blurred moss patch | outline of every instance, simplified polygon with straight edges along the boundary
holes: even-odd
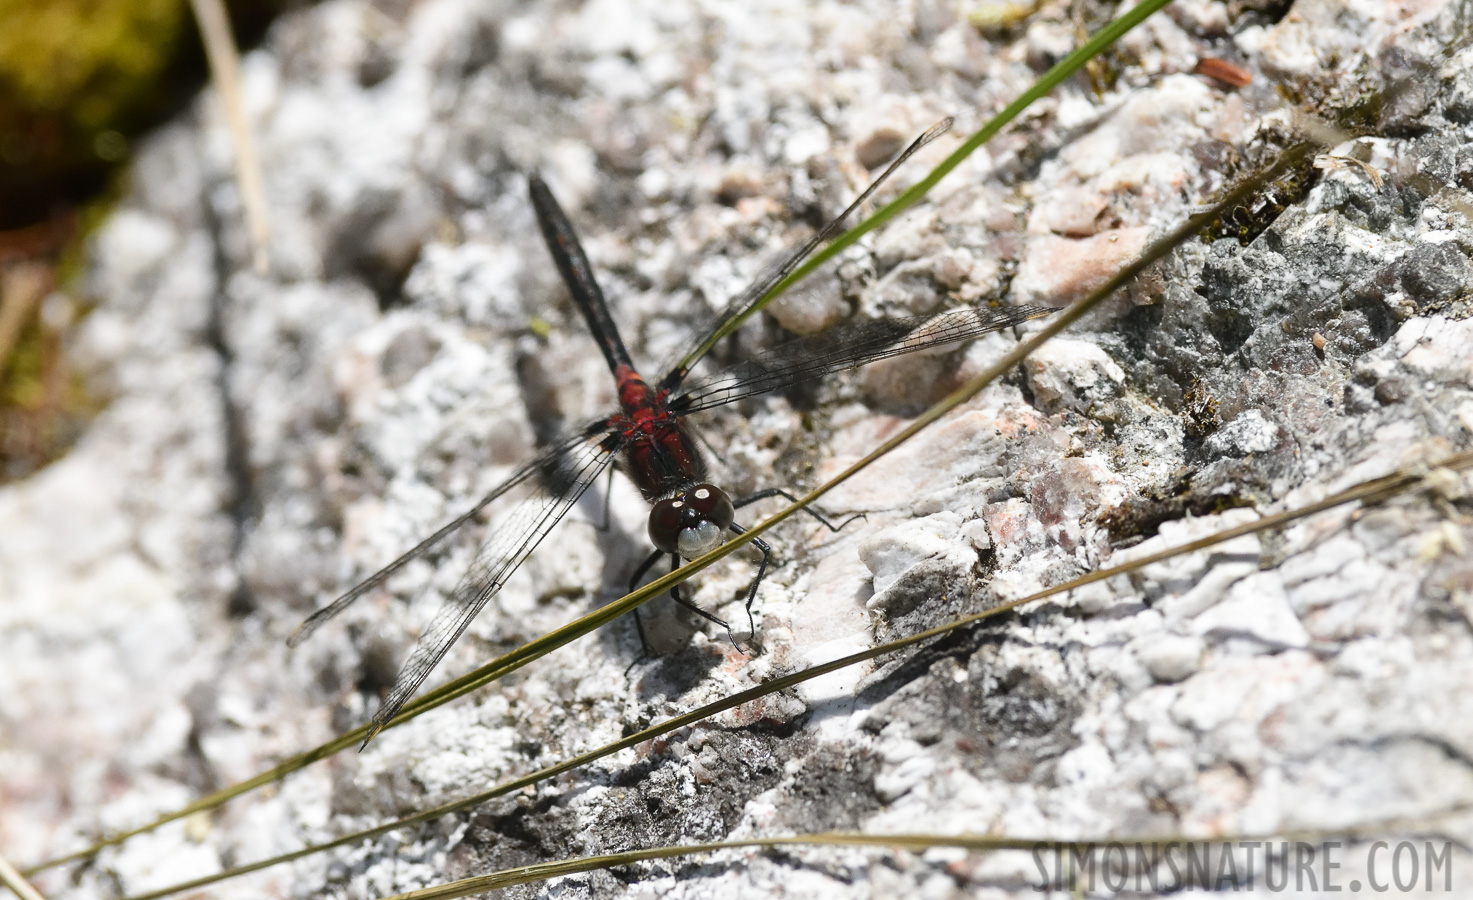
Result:
[[[113,166],[127,156],[133,138],[183,108],[208,78],[204,55],[188,0],[0,0],[0,230],[9,230],[42,221],[85,202],[102,189]],[[226,4],[238,42],[245,48],[257,44],[273,17],[292,4],[289,0],[235,0]]]
[[[49,218],[58,206],[80,203],[103,186],[109,166],[127,155],[128,135],[162,117],[178,99],[178,93],[159,82],[178,57],[181,43],[192,23],[187,0],[0,0],[0,121],[0,229],[16,228]]]
[[[63,348],[66,333],[78,311],[75,302],[63,292],[55,291],[54,266],[46,261],[13,262],[0,268],[0,388],[0,483],[32,473],[74,442],[98,406],[83,389],[80,378],[66,366]]]
[[[208,70],[189,0],[0,0],[0,483],[26,475],[58,456],[75,440],[96,408],[66,365],[66,342],[73,324],[88,311],[69,289],[68,274],[78,270],[82,238],[102,218],[121,187],[121,175],[135,138],[184,109],[207,80]],[[260,41],[269,22],[293,0],[233,0],[226,5],[238,43],[245,49]]]

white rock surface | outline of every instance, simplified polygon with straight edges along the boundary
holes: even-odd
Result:
[[[1022,366],[1035,400],[1044,411],[1054,412],[1066,409],[1085,414],[1096,404],[1115,398],[1122,390],[1126,375],[1102,348],[1087,341],[1063,338],[1050,342],[1031,355]]]
[[[227,135],[211,96],[143,143],[126,197],[91,242],[72,359],[107,405],[68,456],[0,496],[0,852],[22,866],[82,847],[97,831],[131,827],[364,722],[427,617],[462,574],[482,530],[401,572],[293,654],[282,641],[302,618],[473,503],[552,435],[609,407],[610,379],[548,262],[526,199],[526,172],[540,168],[575,220],[631,350],[650,365],[677,357],[725,301],[860,189],[890,152],[945,115],[959,121],[880,197],[919,177],[1072,46],[1076,7],[1046,2],[1019,28],[984,34],[953,3],[661,3],[332,2],[288,14],[244,64],[247,104],[261,144],[273,230],[270,277],[249,274]],[[1473,55],[1451,52],[1463,25],[1457,4],[1299,1],[1278,20],[1248,4],[1180,3],[1131,36],[1092,77],[1075,77],[771,319],[746,325],[717,362],[853,317],[921,314],[969,301],[1067,303],[1284,143],[1292,95],[1319,118],[1377,135],[1342,148],[1378,169],[1336,164],[1216,230],[1258,237],[1190,245],[1033,362],[822,500],[827,513],[867,515],[835,534],[802,517],[770,534],[777,562],[756,602],[761,655],[744,658],[718,630],[657,603],[645,619],[664,656],[640,663],[632,626],[620,622],[489,687],[262,791],[35,880],[56,897],[117,897],[295,849],[476,792],[777,675],[842,655],[1468,446],[1473,157]],[[975,832],[1028,837],[1213,836],[1342,827],[1446,812],[1473,801],[1473,580],[1466,494],[1450,489],[1314,518],[1092,585],[874,666],[848,669],[475,810],[206,889],[217,897],[375,897],[534,861],[678,842],[830,830]],[[955,353],[900,358],[807,390],[711,412],[700,424],[731,492],[811,485],[851,463],[1013,344],[1007,332]],[[648,864],[518,888],[521,896],[717,897],[1032,896],[1041,876],[1031,855],[797,848]],[[617,480],[606,532],[597,487],[480,615],[431,680],[458,675],[617,596],[646,550],[642,503]],[[738,555],[698,577],[693,600],[738,624],[756,560]],[[1240,91],[1188,74],[1200,56],[1230,59],[1256,76]],[[1339,884],[1368,879],[1371,841],[1345,839]],[[1467,852],[1451,851],[1457,891],[1473,889]],[[1451,816],[1437,827],[1466,846],[1470,820]],[[1081,6],[1091,29],[1115,11]]]

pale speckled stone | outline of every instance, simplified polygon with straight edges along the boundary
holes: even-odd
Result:
[[[1268,420],[1257,410],[1249,410],[1225,425],[1208,439],[1208,446],[1216,453],[1224,455],[1243,456],[1269,451],[1276,445],[1282,433],[1280,427]]]
[[[1023,370],[1041,407],[1047,411],[1067,409],[1087,413],[1091,406],[1118,396],[1125,381],[1125,373],[1101,347],[1088,341],[1056,338],[1029,356],[1023,363]]]
[[[1103,284],[1125,264],[1139,255],[1149,239],[1149,228],[1135,227],[1111,229],[1080,238],[1044,235],[1029,239],[1027,254],[1012,287],[1019,302],[1064,307]]]
[[[1255,573],[1234,583],[1222,601],[1193,620],[1192,627],[1199,634],[1222,637],[1245,635],[1274,648],[1308,646],[1310,637],[1290,608],[1281,583],[1272,575]]]
[[[1187,636],[1165,634],[1143,642],[1136,652],[1154,679],[1166,683],[1180,682],[1192,674],[1199,668],[1205,647],[1204,641],[1199,638]]]
[[[961,518],[953,513],[939,513],[920,519],[912,520],[886,529],[866,539],[859,547],[860,559],[871,572],[871,579],[877,591],[884,591],[894,584],[906,570],[914,565],[919,559],[947,552],[956,546]]]

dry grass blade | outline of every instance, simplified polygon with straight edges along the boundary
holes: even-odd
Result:
[[[0,374],[4,371],[7,359],[19,340],[23,329],[44,296],[50,283],[50,275],[46,266],[38,263],[19,264],[0,277]]]
[[[1027,91],[970,137],[927,176],[863,222],[843,234],[777,286],[753,310],[775,298],[834,255],[920,199],[960,162],[998,133],[1032,103],[1070,77],[1087,62],[1164,5],[1169,0],[1144,0],[1051,68]],[[389,728],[482,686],[625,613],[721,559],[791,515],[828,489],[830,484],[738,538],[616,602],[406,704]],[[137,827],[107,837],[73,853],[40,863],[25,871],[33,873],[92,856],[100,850],[189,815],[214,808],[362,741],[371,731],[365,725],[313,749],[287,759],[275,767]],[[923,419],[840,477],[846,479],[955,406],[949,397],[945,409]],[[213,26],[207,24],[211,8],[218,12],[217,0],[194,0],[204,29],[229,25],[222,18]],[[231,66],[234,102],[239,103],[238,72]],[[1106,287],[1112,290],[1135,275],[1135,268]],[[232,95],[222,84],[222,94]]]
[[[558,877],[646,861],[733,849],[764,848],[787,845],[820,844],[883,847],[911,850],[922,850],[940,846],[959,847],[970,850],[1026,850],[1038,847],[1092,847],[1097,842],[1059,842],[1023,839],[995,838],[976,835],[951,836],[911,834],[875,835],[833,833],[804,836],[768,838],[671,846],[565,860],[520,867],[396,895],[384,900],[446,900]]]
[[[223,0],[190,0],[200,28],[213,80],[219,91],[234,144],[236,174],[252,250],[252,264],[257,274],[266,275],[269,269],[270,230],[259,159],[245,109],[240,80],[239,54],[230,27],[229,19]]]
[[[0,883],[11,890],[21,900],[43,900],[42,895],[26,882],[21,875],[4,857],[0,857]]]
[[[1426,474],[1420,470],[1381,477],[1304,507],[1269,516],[1189,543],[1091,573],[923,632],[773,680],[636,733],[621,740],[458,801],[307,848],[132,897],[131,900],[147,900],[195,888],[357,842],[478,805],[733,708],[843,668],[892,653],[1004,613],[1025,604],[1143,568],[1150,564],[1256,532],[1275,529],[1295,520],[1345,503],[1383,498],[1418,485]],[[800,510],[802,506],[881,456],[883,448],[834,480],[735,539],[620,600],[451,683],[407,706],[400,719],[408,718],[485,684],[562,644],[566,632],[589,630],[630,610],[737,549],[746,541]],[[886,445],[892,448],[1011,368],[1022,356],[1096,305],[1145,268],[1218,217],[1225,208],[1238,203],[1315,148],[1304,144],[1228,193],[1223,200],[1151,246],[1143,256],[1070,310],[1050,321],[1046,328],[936,407]],[[1473,454],[1460,454],[1437,463],[1430,469],[1463,469],[1473,464]],[[359,729],[326,746],[344,747],[366,729]]]
[[[1428,822],[1465,811],[1466,805],[1458,805],[1429,816],[1329,830],[1282,832],[1269,834],[1224,836],[1206,842],[1174,835],[1156,836],[1133,836],[1080,840],[1037,839],[983,835],[897,834],[885,835],[845,832],[738,840],[663,847],[578,858],[519,867],[392,896],[384,900],[445,900],[568,875],[642,862],[725,850],[802,845],[822,846],[883,847],[919,852],[941,847],[953,847],[975,852],[1006,850],[1065,852],[1081,855],[1114,845],[1185,845],[1229,847],[1241,841],[1269,841],[1275,839],[1299,842],[1323,842],[1335,837],[1354,837],[1405,832],[1425,828]]]

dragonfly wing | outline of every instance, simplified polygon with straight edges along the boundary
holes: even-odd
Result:
[[[446,603],[428,624],[397,676],[394,685],[373,717],[372,735],[389,723],[432,671],[478,613],[499,590],[533,550],[612,461],[618,446],[615,436],[605,432],[602,421],[574,439],[561,443],[512,477],[529,485],[530,492],[501,518]]]
[[[591,440],[602,440],[606,433],[605,421],[601,420],[588,425],[545,450],[539,457],[518,470],[484,496],[471,508],[445,525],[405,553],[364,580],[326,606],[312,614],[286,639],[290,648],[300,645],[322,625],[343,611],[355,601],[382,583],[409,563],[425,554],[462,527],[500,497],[556,468],[561,460],[567,458]]]
[[[926,131],[901,153],[846,209],[833,219],[796,251],[766,271],[744,291],[732,300],[722,314],[703,335],[696,347],[661,379],[660,387],[673,390],[688,376],[692,368],[723,337],[731,333],[758,308],[773,289],[796,270],[818,247],[841,233],[848,218],[868,200],[889,177],[918,151],[950,130],[953,120],[949,117]]]
[[[841,325],[821,333],[782,344],[763,355],[689,389],[669,405],[671,409],[682,414],[731,403],[742,398],[785,388],[826,374],[917,351],[960,343],[1057,311],[1049,307],[1025,306],[1008,308],[967,307],[932,316],[885,318]]]

